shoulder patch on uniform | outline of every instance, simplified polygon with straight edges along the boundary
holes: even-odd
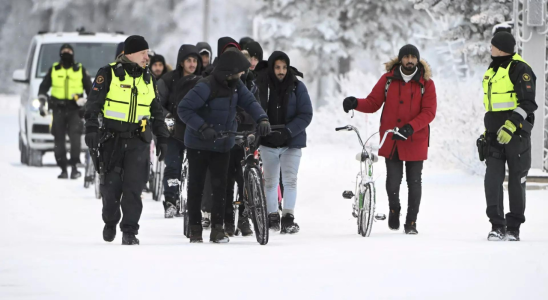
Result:
[[[96,82],[99,84],[102,84],[104,81],[104,77],[101,75],[96,78]]]
[[[522,77],[524,81],[529,81],[531,80],[531,76],[527,73],[524,73]]]

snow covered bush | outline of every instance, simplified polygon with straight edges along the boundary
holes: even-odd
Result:
[[[438,104],[436,117],[431,126],[431,133],[429,155],[429,164],[438,168],[459,168],[475,174],[483,174],[485,167],[478,159],[476,147],[476,140],[484,130],[483,123],[484,112],[482,98],[481,76],[477,78],[471,78],[458,82],[453,79],[433,78],[436,85],[437,99]],[[356,126],[359,130],[364,140],[369,136],[378,131],[382,109],[373,114],[364,114],[357,112],[351,119],[351,113],[345,114],[342,108],[342,100],[348,96],[366,98],[380,77],[354,70],[346,74],[334,78],[340,85],[340,91],[332,91],[328,96],[328,104],[315,111],[314,118],[308,130],[308,138],[310,146],[317,147],[328,144],[344,145],[358,149],[358,141],[353,133],[345,132],[335,132],[335,127],[343,126],[348,124]],[[378,147],[379,139],[378,135],[371,139],[369,144],[375,149]]]

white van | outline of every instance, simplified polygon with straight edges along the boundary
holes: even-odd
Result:
[[[40,105],[38,98],[39,87],[49,68],[60,59],[59,55],[60,47],[65,43],[69,43],[74,49],[74,60],[82,64],[93,79],[99,69],[115,60],[117,45],[128,37],[119,33],[92,33],[80,31],[80,32],[40,33],[32,39],[28,53],[25,69],[16,70],[13,74],[13,81],[25,84],[21,97],[19,113],[19,147],[21,154],[21,163],[31,166],[42,166],[42,155],[47,151],[53,151],[54,147],[53,137],[50,133],[51,115],[44,117],[40,116],[38,109]],[[81,142],[84,150],[85,143]],[[70,146],[67,142],[67,150]]]

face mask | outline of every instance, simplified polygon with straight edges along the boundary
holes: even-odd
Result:
[[[67,53],[66,52],[61,54],[61,60],[64,64],[68,64],[73,63],[73,54]]]

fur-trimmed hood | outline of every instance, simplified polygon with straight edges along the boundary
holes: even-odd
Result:
[[[425,81],[432,79],[432,73],[430,65],[423,59],[421,59],[419,64],[420,70]],[[400,65],[399,57],[395,57],[395,58],[385,64],[386,72],[391,72],[395,69],[394,68]]]

